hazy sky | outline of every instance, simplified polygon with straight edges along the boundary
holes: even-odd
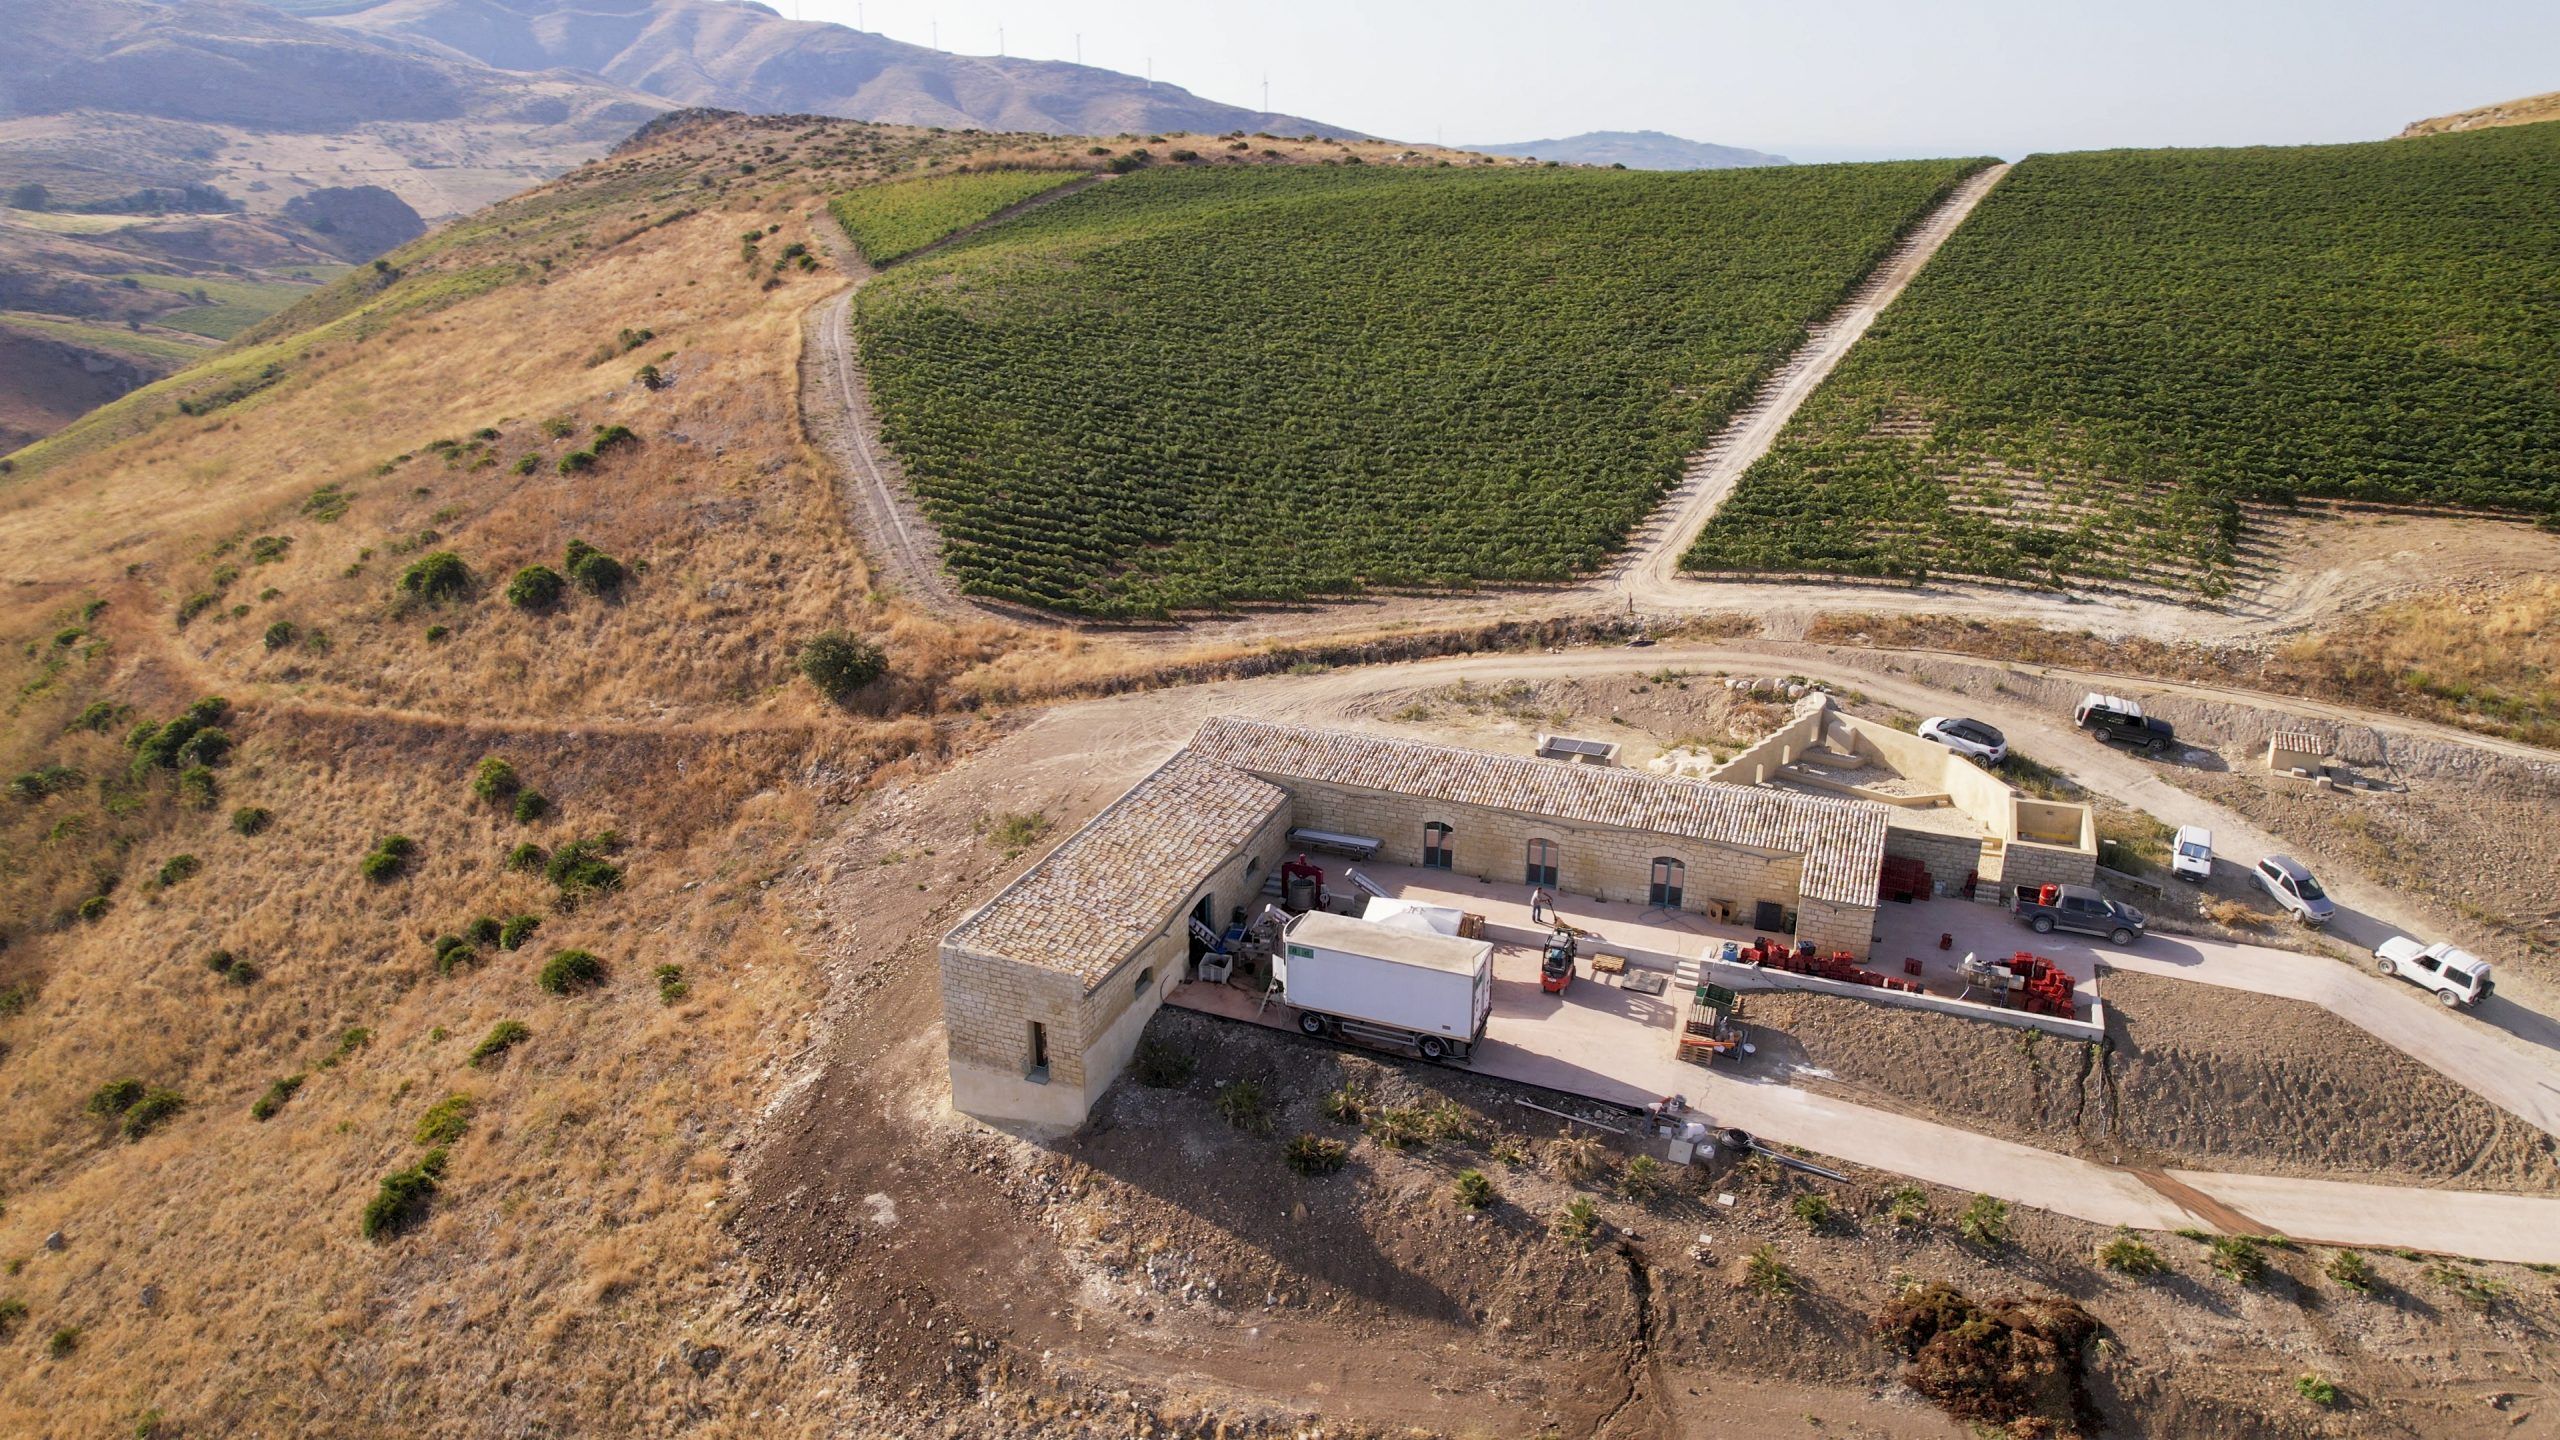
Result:
[[[1812,159],[2156,145],[2283,143],[2380,138],[2421,117],[2560,87],[2560,0],[2441,0],[2437,3],[2279,3],[2275,0],[1980,0],[1976,3],[1875,0],[1597,0],[1372,0],[1237,4],[1166,0],[796,0],[802,18],[837,21],[962,53],[1007,54],[1075,60],[1080,32],[1084,63],[1157,76],[1214,99],[1258,108],[1267,74],[1271,108],[1394,138],[1499,143],[1602,129],[1652,129]],[[796,1],[766,0],[787,15]]]

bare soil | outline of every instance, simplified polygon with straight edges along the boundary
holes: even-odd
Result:
[[[1748,1015],[1762,1046],[1754,1064],[1775,1078],[2043,1147],[2144,1168],[2208,1169],[2485,1190],[2549,1192],[2560,1188],[2560,1150],[2552,1138],[2311,1004],[2133,973],[2107,972],[2100,986],[2110,1016],[2105,1051],[2028,1031],[1929,1013],[1888,1009],[1852,999],[1787,992],[1751,996]]]

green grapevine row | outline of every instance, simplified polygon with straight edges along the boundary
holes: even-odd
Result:
[[[1049,170],[993,170],[909,179],[868,186],[835,197],[829,208],[868,263],[886,265],[1020,202],[1081,177],[1084,172]]]

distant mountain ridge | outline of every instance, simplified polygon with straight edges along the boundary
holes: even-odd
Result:
[[[813,113],[890,123],[1076,135],[1239,130],[1356,139],[1358,132],[1293,115],[1264,112],[1204,99],[1176,85],[1066,62],[952,54],[832,23],[792,20],[750,0],[376,0],[374,4],[313,4],[308,11],[319,24],[423,53],[521,74],[560,70],[584,72],[678,105],[767,113]]]
[[[1694,141],[1655,130],[1637,131],[1594,131],[1563,138],[1504,144],[1478,144],[1461,147],[1481,153],[1589,165],[1622,165],[1630,169],[1659,170],[1701,170],[1783,165],[1793,163],[1783,156],[1742,148]]]

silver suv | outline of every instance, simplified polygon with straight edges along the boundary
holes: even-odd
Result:
[[[2272,856],[2261,860],[2253,870],[2255,881],[2277,904],[2304,924],[2315,928],[2325,926],[2335,914],[2335,905],[2315,877],[2298,861],[2286,856]]]

